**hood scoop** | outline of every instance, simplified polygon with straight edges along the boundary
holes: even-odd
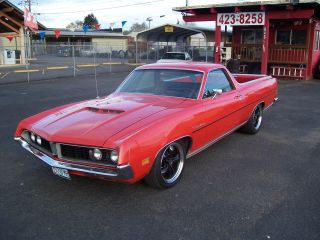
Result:
[[[93,107],[87,107],[87,110],[92,112],[101,113],[116,114],[120,114],[126,111],[114,109],[99,108]]]

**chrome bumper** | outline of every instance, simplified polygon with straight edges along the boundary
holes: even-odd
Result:
[[[72,171],[76,171],[80,172],[85,173],[94,177],[104,177],[106,178],[127,180],[133,178],[133,173],[130,165],[117,166],[116,170],[112,170],[104,168],[100,168],[82,165],[72,163],[62,162],[56,160],[43,153],[37,149],[30,145],[30,144],[20,137],[16,137],[18,138],[13,138],[20,143],[22,147],[37,157],[50,166],[65,169]]]

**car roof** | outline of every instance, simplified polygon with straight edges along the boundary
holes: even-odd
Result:
[[[172,54],[170,53],[174,54],[178,54],[176,53],[182,54],[180,53],[185,54],[187,52],[166,52],[165,55],[167,53]]]
[[[180,62],[176,61],[178,62],[173,62],[157,63],[149,64],[138,67],[137,69],[154,69],[158,68],[169,69],[186,69],[191,70],[206,71],[210,71],[210,70],[223,67],[222,65],[218,64],[209,63],[205,62]]]

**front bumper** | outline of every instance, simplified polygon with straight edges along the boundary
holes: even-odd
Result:
[[[124,180],[128,180],[133,178],[133,173],[132,169],[130,165],[117,166],[115,170],[105,168],[101,168],[83,165],[68,162],[64,162],[58,161],[45,154],[32,146],[26,141],[20,137],[13,138],[20,143],[22,147],[37,157],[50,166],[65,169],[70,170],[72,175],[72,171],[77,172],[83,173],[88,176],[108,178],[113,179]]]

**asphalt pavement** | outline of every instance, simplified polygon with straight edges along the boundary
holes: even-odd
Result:
[[[20,147],[13,139],[15,128],[21,119],[47,109],[63,104],[96,97],[95,82],[94,77],[89,75],[76,78],[67,78],[16,84],[0,85],[0,239],[167,239],[222,239],[257,240],[261,239],[316,240],[320,239],[320,87],[320,81],[280,81],[279,102],[265,113],[261,131],[256,135],[248,135],[237,132],[228,136],[203,152],[187,160],[183,177],[180,183],[173,188],[163,191],[150,188],[142,182],[130,185],[73,176],[72,181],[64,180],[53,175],[50,168]],[[106,95],[114,90],[120,83],[127,73],[101,74],[97,76],[99,95]]]

